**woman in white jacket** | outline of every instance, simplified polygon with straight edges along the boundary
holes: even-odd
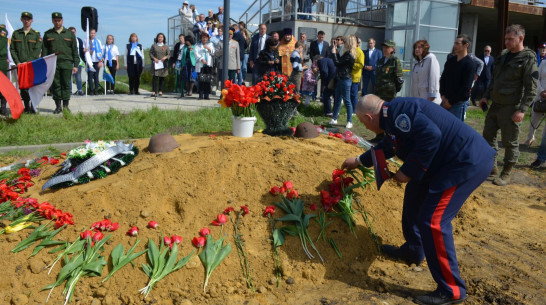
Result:
[[[531,146],[535,141],[535,133],[538,128],[545,117],[545,113],[539,113],[532,110],[531,112],[529,132],[525,145]],[[546,60],[542,60],[538,69],[539,74],[539,78],[537,84],[537,90],[536,96],[533,101],[533,103],[542,99],[546,99]],[[542,138],[544,138],[546,131],[546,126],[542,133]],[[546,50],[546,43],[544,48]]]
[[[209,34],[205,32],[201,34],[201,42],[197,43],[197,44],[194,50],[195,56],[196,61],[195,70],[198,74],[198,83],[199,99],[204,99],[208,100],[211,89],[212,74],[213,60],[213,55],[215,52],[214,45],[209,40]],[[205,75],[209,77],[201,77]]]
[[[427,99],[439,105],[441,102],[439,91],[440,85],[439,83],[441,74],[440,73],[440,67],[435,55],[429,52],[430,46],[426,40],[419,40],[413,44],[413,55],[416,61],[411,74],[412,77],[411,82],[411,96]]]

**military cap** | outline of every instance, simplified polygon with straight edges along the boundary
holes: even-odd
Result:
[[[52,14],[52,18],[61,18],[61,19],[63,18],[62,13],[58,12],[53,12]]]
[[[21,18],[26,17],[32,19],[33,19],[33,17],[32,13],[28,12],[22,12],[21,14]]]
[[[387,40],[383,42],[382,45],[383,46],[394,47],[392,48],[396,47],[395,42],[392,40]]]
[[[542,48],[546,48],[546,42],[543,42],[539,44],[537,48],[540,48],[538,49]]]

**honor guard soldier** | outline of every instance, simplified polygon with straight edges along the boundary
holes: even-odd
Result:
[[[8,44],[7,31],[5,25],[1,24],[0,27],[0,71],[5,74],[7,74],[8,64],[8,48],[7,50]],[[8,111],[6,107],[6,100],[0,92],[0,115],[4,116],[8,116]]]
[[[69,111],[68,107],[71,94],[71,74],[75,74],[80,61],[77,48],[76,38],[73,32],[63,27],[63,19],[62,14],[55,11],[52,15],[52,23],[55,26],[44,33],[43,42],[43,55],[49,55],[58,52],[55,76],[51,89],[56,108],[53,114],[61,113],[64,108]]]
[[[379,144],[374,147],[375,151],[382,149],[386,159],[396,156],[403,160],[403,164],[393,176],[394,180],[401,183],[407,183],[403,200],[402,227],[405,243],[399,247],[390,245],[382,245],[381,252],[388,257],[419,265],[425,257],[430,271],[438,286],[434,292],[416,297],[417,304],[442,305],[461,303],[466,299],[466,286],[460,275],[455,250],[451,222],[469,196],[488,176],[493,166],[495,152],[480,134],[448,112],[427,100],[418,98],[404,97],[395,98],[390,102],[386,102],[374,95],[370,94],[363,97],[356,106],[356,115],[366,128],[377,134],[384,132],[386,136]],[[349,158],[342,164],[342,168],[353,169],[361,165],[368,167],[372,166],[372,149],[359,156]]]
[[[16,65],[38,59],[42,49],[42,39],[39,32],[31,28],[33,20],[33,15],[29,12],[22,12],[21,16],[22,28],[14,31],[11,38],[11,43],[10,50],[12,58]],[[37,113],[30,102],[30,97],[27,89],[20,90],[21,97],[24,103],[24,113]]]

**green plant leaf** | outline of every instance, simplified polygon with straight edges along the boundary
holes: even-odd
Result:
[[[273,241],[274,247],[278,247],[283,245],[285,241],[285,236],[284,238],[283,230],[280,228],[278,228],[274,230],[272,236],[273,234]]]

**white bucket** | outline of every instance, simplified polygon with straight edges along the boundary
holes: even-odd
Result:
[[[256,121],[257,121],[256,117],[238,117],[232,116],[232,123],[233,121],[232,132],[233,136],[246,138],[251,137],[253,136],[254,126]]]

